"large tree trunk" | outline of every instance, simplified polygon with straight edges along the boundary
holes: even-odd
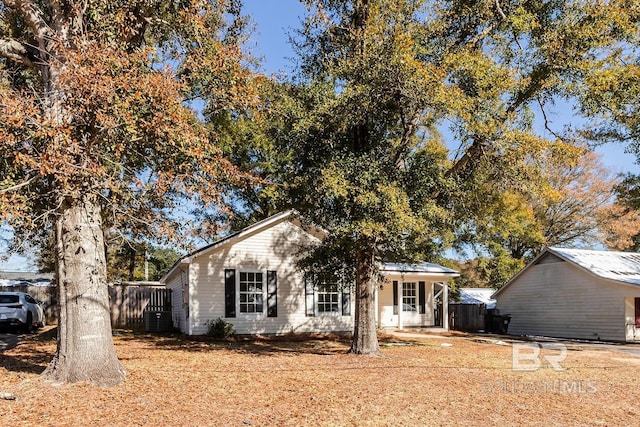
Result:
[[[106,265],[100,208],[94,197],[86,195],[76,199],[68,200],[63,204],[56,225],[56,242],[57,270],[59,285],[59,319],[57,343],[57,349],[54,359],[43,374],[48,379],[58,383],[66,383],[86,381],[98,386],[108,387],[122,383],[125,378],[125,370],[117,358],[112,340],[109,301],[106,277]]]
[[[348,353],[372,355],[378,355],[380,352],[377,338],[376,321],[375,292],[375,287],[377,284],[375,272],[375,260],[369,249],[366,247],[357,251],[356,256],[355,305],[354,333],[351,347]]]

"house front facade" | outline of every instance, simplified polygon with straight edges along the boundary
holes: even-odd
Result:
[[[407,264],[387,263],[382,267],[381,272],[384,278],[377,291],[378,323],[379,328],[403,329],[407,327],[427,327],[438,326],[448,330],[448,303],[442,303],[448,301],[448,287],[447,282],[452,278],[459,276],[458,272],[436,264],[426,262],[418,264]]]
[[[306,281],[296,264],[304,249],[324,239],[324,233],[314,228],[303,225],[292,210],[275,215],[181,258],[161,280],[172,292],[172,313],[174,326],[188,335],[207,334],[208,322],[221,318],[232,324],[237,334],[267,334],[349,332],[353,330],[354,298],[350,289],[343,289],[332,283],[314,285]],[[378,327],[432,326],[436,320],[436,304],[438,300],[447,301],[446,281],[458,273],[435,264],[424,264],[414,266],[387,264],[382,269],[384,279],[376,296],[378,311]]]
[[[509,334],[615,341],[640,341],[640,254],[634,253],[555,248],[545,248],[541,254],[494,294],[500,314],[510,314]]]

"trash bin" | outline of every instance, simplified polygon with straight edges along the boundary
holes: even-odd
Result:
[[[487,309],[485,316],[485,331],[491,333],[507,334],[508,328],[511,318],[510,314],[504,315],[499,315],[499,309]]]
[[[511,319],[511,316],[507,314],[508,315],[500,315],[496,316],[495,327],[495,331],[496,333],[505,334],[507,333],[509,324]]]

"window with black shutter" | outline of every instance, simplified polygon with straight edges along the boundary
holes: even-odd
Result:
[[[267,271],[267,317],[277,317],[277,275],[276,271]]]
[[[236,317],[236,281],[235,279],[236,273],[234,269],[225,269],[225,317],[230,318]]]

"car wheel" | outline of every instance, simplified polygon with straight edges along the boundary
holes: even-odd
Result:
[[[25,325],[23,326],[24,332],[28,334],[32,332],[33,328],[33,317],[31,312],[30,311],[27,315],[27,320]]]

